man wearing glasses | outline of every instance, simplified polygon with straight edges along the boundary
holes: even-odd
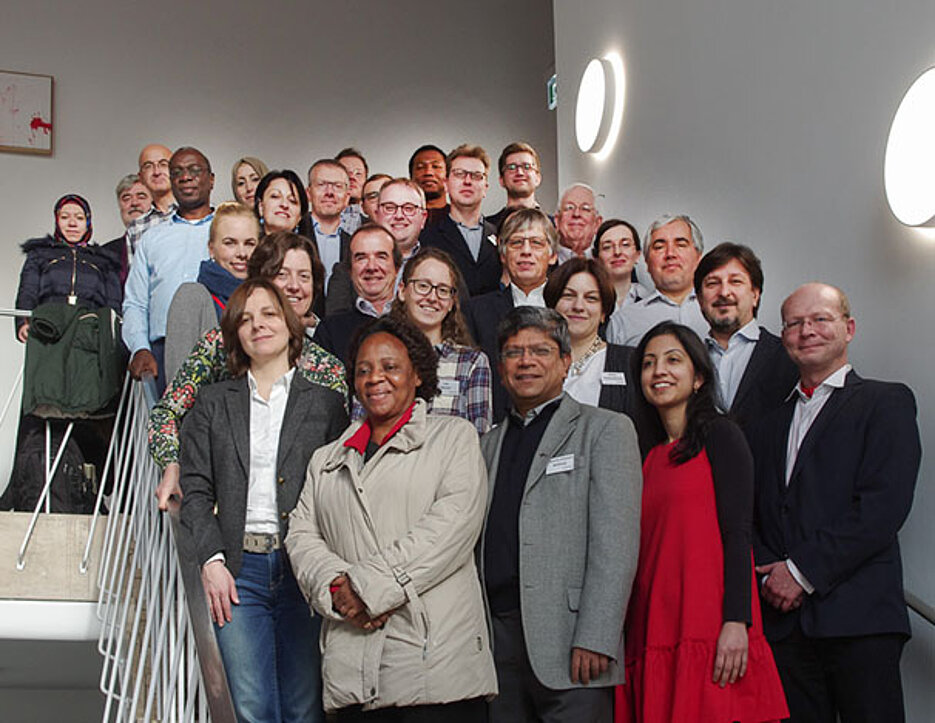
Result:
[[[572,358],[566,321],[554,310],[520,306],[509,313],[499,328],[499,370],[511,402],[510,418],[482,437],[481,446],[488,473],[488,511],[480,548],[481,574],[491,620],[494,656],[500,693],[489,705],[490,723],[532,723],[536,721],[612,723],[614,686],[623,682],[623,623],[638,556],[642,481],[640,455],[632,421],[624,415],[580,403],[563,392],[563,383]]]
[[[170,149],[160,144],[149,144],[142,149],[139,156],[139,179],[149,191],[152,198],[152,205],[143,216],[133,220],[127,227],[126,235],[128,259],[131,263],[140,239],[145,231],[169,219],[176,209],[175,199],[173,195],[169,175],[169,160],[172,154]]]
[[[420,249],[419,236],[425,224],[426,213],[424,195],[419,185],[407,178],[398,178],[387,181],[379,193],[375,208],[375,222],[389,231],[393,237],[400,258],[394,283],[394,291],[407,261]],[[349,265],[339,264],[336,268],[328,289],[326,301],[326,316],[349,311],[359,297],[351,278]]]
[[[209,200],[215,179],[209,161],[198,149],[182,146],[169,159],[168,175],[177,208],[167,221],[149,229],[141,239],[126,281],[123,308],[123,339],[131,355],[129,371],[136,380],[149,375],[156,379],[157,391],[161,394],[165,387],[164,346],[168,308],[177,289],[182,283],[196,281],[202,261],[208,258],[207,241],[214,212]]]
[[[350,181],[348,171],[340,162],[329,159],[320,159],[311,166],[308,173],[308,184],[307,191],[310,204],[310,214],[314,235],[320,259],[325,269],[325,288],[328,289],[335,266],[340,263],[347,264],[350,235],[341,228],[342,213],[347,206],[350,196]]]
[[[848,346],[857,331],[847,298],[840,289],[820,282],[800,286],[782,305],[782,343],[800,374],[784,405],[748,432],[755,466],[754,552],[760,586],[764,632],[771,644],[793,721],[883,721],[899,723],[905,720],[899,660],[910,630],[904,594],[898,533],[910,511],[921,455],[915,398],[907,385],[861,378],[848,363]]]
[[[505,207],[486,219],[499,230],[505,219],[511,212],[520,208],[540,208],[535,193],[541,183],[540,159],[537,151],[530,145],[524,142],[515,142],[506,146],[501,153],[498,162],[500,184],[507,192],[507,201]]]
[[[447,157],[448,176],[447,184],[450,201],[449,213],[436,224],[428,226],[420,236],[422,246],[439,248],[447,252],[459,267],[470,295],[474,296],[497,290],[500,282],[501,266],[496,243],[496,228],[484,219],[481,213],[481,206],[489,186],[488,179],[490,160],[485,150],[479,146],[463,144],[454,149]]]
[[[594,190],[586,184],[576,183],[565,190],[562,194],[555,220],[559,235],[559,264],[573,257],[586,257],[590,255],[590,251],[596,232],[603,220],[597,208]]]

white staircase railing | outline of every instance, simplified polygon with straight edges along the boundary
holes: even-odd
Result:
[[[100,568],[98,615],[102,623],[99,650],[104,659],[99,687],[106,697],[103,721],[234,721],[234,715],[227,684],[203,595],[197,566],[190,552],[184,550],[181,564],[176,544],[187,544],[178,525],[178,502],[168,516],[159,512],[154,494],[158,481],[158,470],[148,453],[147,424],[150,405],[145,382],[125,384],[120,407],[124,415],[117,421],[112,447],[115,483],[107,522]],[[193,614],[187,608],[185,582],[193,601]]]

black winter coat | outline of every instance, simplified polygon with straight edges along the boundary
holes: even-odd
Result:
[[[120,314],[122,303],[122,289],[120,281],[120,265],[113,255],[95,244],[84,246],[73,246],[57,241],[51,235],[30,240],[21,245],[26,257],[20,277],[20,282],[15,304],[17,309],[32,310],[41,304],[52,302],[67,303],[69,295],[77,296],[77,303],[91,309],[110,307]],[[17,330],[26,320],[17,319]]]

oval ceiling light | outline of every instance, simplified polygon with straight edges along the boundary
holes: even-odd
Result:
[[[579,83],[575,120],[576,138],[578,146],[582,152],[593,154],[597,159],[602,160],[608,157],[612,151],[622,123],[625,89],[625,79],[622,59],[617,52],[609,52],[602,59],[594,58],[588,64]]]
[[[891,126],[884,156],[884,183],[887,200],[893,213],[901,223],[911,226],[935,225],[935,68],[931,68],[922,74],[911,86],[900,103]]]

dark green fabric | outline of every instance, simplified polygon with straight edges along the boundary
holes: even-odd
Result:
[[[91,311],[84,307],[58,303],[39,305],[33,312],[27,343],[22,412],[43,417],[91,417],[106,416],[111,412],[107,408],[119,391],[125,360],[120,334],[119,319],[109,307]]]

